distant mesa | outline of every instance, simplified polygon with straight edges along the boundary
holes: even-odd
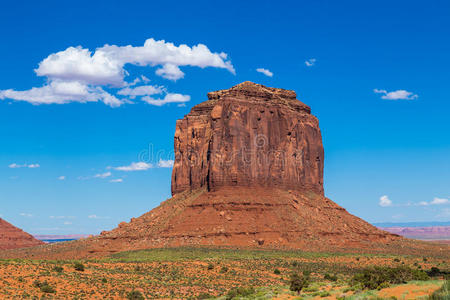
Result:
[[[10,256],[28,256],[50,258],[98,257],[121,251],[152,248],[189,246],[262,248],[279,249],[299,249],[309,251],[346,251],[359,252],[420,253],[449,251],[442,245],[434,245],[406,239],[398,235],[383,231],[352,215],[343,208],[324,196],[323,182],[324,152],[318,119],[311,114],[311,108],[298,100],[295,91],[267,87],[247,81],[225,90],[208,93],[208,100],[193,107],[189,114],[176,122],[174,141],[175,158],[171,186],[173,197],[163,202],[160,206],[129,222],[122,222],[115,230],[102,232],[99,236],[72,242],[55,244],[30,252],[17,252]]]
[[[35,246],[44,244],[44,243],[36,239],[31,235],[14,226],[6,221],[0,218],[0,250],[13,249],[23,248]]]

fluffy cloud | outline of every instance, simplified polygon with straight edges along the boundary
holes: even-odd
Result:
[[[146,96],[142,97],[142,101],[143,101],[149,104],[157,106],[161,106],[170,103],[177,103],[182,104],[189,101],[191,96],[187,95],[180,94],[174,93],[167,93],[163,99],[155,99],[149,96]]]
[[[18,215],[25,217],[33,217],[33,215],[29,213],[21,213]]]
[[[124,101],[118,99],[114,96],[105,91],[99,86],[94,87],[75,81],[66,81],[57,80],[45,85],[45,86],[23,91],[17,91],[10,89],[0,91],[0,99],[12,99],[18,101],[25,101],[35,105],[44,104],[63,104],[73,102],[87,103],[88,102],[96,102],[100,101],[112,107],[117,107],[124,103]]]
[[[64,180],[67,178],[64,176],[60,176],[59,175],[58,180]]]
[[[257,68],[256,71],[265,75],[269,77],[272,77],[273,75],[273,74],[270,70],[263,68]]]
[[[106,45],[97,49],[93,52],[81,47],[70,47],[65,50],[50,55],[38,64],[38,68],[34,70],[38,76],[46,77],[48,83],[41,87],[35,87],[29,90],[17,91],[12,89],[0,90],[0,99],[9,99],[29,102],[33,104],[62,104],[72,102],[102,102],[112,107],[116,107],[126,103],[128,99],[119,99],[110,91],[106,91],[105,88],[112,89],[123,88],[116,93],[121,96],[129,96],[132,100],[138,96],[147,96],[161,93],[163,89],[153,86],[142,86],[131,89],[130,86],[134,86],[142,82],[146,83],[150,80],[142,75],[129,83],[124,80],[128,73],[124,67],[128,64],[144,67],[157,67],[155,74],[164,78],[175,81],[184,77],[184,74],[180,67],[188,66],[204,68],[208,67],[221,68],[235,74],[233,66],[225,53],[211,52],[206,45],[201,44],[191,47],[183,44],[178,46],[163,40],[157,41],[153,39],[147,39],[143,46],[126,46]],[[161,105],[178,101],[157,102]],[[169,94],[165,96],[169,98],[179,94]]]
[[[389,196],[385,195],[381,197],[380,197],[379,201],[379,205],[383,207],[393,206],[392,205],[392,201],[387,197]]]
[[[109,219],[109,217],[104,217],[93,214],[91,215],[89,215],[88,218],[91,219]]]
[[[448,199],[443,198],[439,198],[435,197],[432,201],[428,202],[424,201],[419,202],[417,205],[421,206],[436,205],[443,205],[450,204],[450,200]]]
[[[386,91],[387,90],[374,89],[374,93],[383,94],[380,98],[387,100],[413,100],[418,98],[418,95],[411,92],[409,92],[405,90],[398,90],[390,92]]]
[[[8,166],[10,168],[39,168],[40,166],[40,165],[36,163],[37,164],[24,164],[20,165],[20,164],[13,163]]]
[[[143,162],[134,162],[127,166],[121,166],[113,168],[116,170],[123,171],[140,171],[147,170],[154,167],[152,166],[154,165]]]
[[[440,198],[436,198],[436,197],[429,203],[432,205],[438,205],[449,204],[450,202],[448,199]]]
[[[309,59],[305,61],[305,65],[308,67],[311,67],[315,65],[316,61],[316,59],[314,58],[310,58],[312,59]]]
[[[164,88],[159,86],[144,85],[142,86],[138,86],[133,88],[127,87],[123,88],[116,93],[120,95],[125,95],[130,97],[132,99],[136,98],[136,96],[144,96],[149,95],[160,94],[164,92],[165,90]]]
[[[117,179],[113,179],[109,181],[112,183],[119,183],[123,182],[123,179],[119,178]]]
[[[173,167],[174,161],[175,160],[164,160],[160,159],[160,161],[158,163],[158,167],[163,168],[169,168]]]
[[[103,173],[94,175],[94,178],[101,178],[103,179],[111,176],[113,174],[110,172],[107,172]]]

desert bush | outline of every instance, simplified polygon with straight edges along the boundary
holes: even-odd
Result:
[[[215,297],[207,293],[200,293],[197,297],[196,299],[201,300],[215,298]]]
[[[280,270],[279,269],[275,269],[274,272],[274,274],[278,275],[281,274]]]
[[[297,273],[292,273],[290,279],[290,290],[298,293],[299,294],[303,288],[307,287],[308,285],[308,281],[306,277],[302,276]]]
[[[145,298],[140,291],[132,290],[134,291],[129,292],[127,295],[127,299],[132,300],[144,300]]]
[[[228,272],[229,268],[228,270],[228,267],[224,266],[220,269],[220,273],[224,273]]]
[[[209,263],[207,267],[208,270],[213,270],[214,269],[214,265],[211,263]]]
[[[446,280],[442,287],[436,291],[430,296],[427,298],[430,300],[446,300],[450,299],[450,281],[448,280]]]
[[[429,277],[424,271],[402,266],[402,267],[391,268],[385,267],[374,267],[365,269],[360,273],[353,276],[352,280],[352,284],[361,284],[364,288],[371,289],[377,289],[381,286],[386,288],[386,284],[398,284],[405,283],[411,280],[428,280]]]
[[[331,295],[328,291],[324,291],[323,293],[322,291],[319,295],[321,298],[331,296]]]
[[[41,282],[39,280],[35,280],[33,283],[33,286],[40,289],[42,293],[55,293],[56,291],[53,287],[49,285],[47,281]]]
[[[64,269],[62,269],[64,268],[60,266],[56,266],[53,268],[53,272],[54,271],[58,273],[62,273]]]
[[[243,287],[240,287],[232,289],[227,293],[226,298],[227,300],[231,300],[240,297],[246,297],[251,295],[255,293],[255,289],[252,287],[247,288]]]
[[[76,262],[74,265],[74,269],[77,271],[83,272],[85,270],[85,266],[80,262]]]
[[[337,276],[333,274],[334,275],[331,275],[327,273],[324,275],[324,278],[325,280],[334,281],[334,282],[337,281],[338,277],[337,279]]]

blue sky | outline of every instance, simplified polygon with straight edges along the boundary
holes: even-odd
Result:
[[[299,99],[309,105],[320,121],[325,149],[325,194],[352,213],[371,222],[450,221],[450,107],[449,90],[450,68],[450,4],[445,1],[188,1],[78,1],[69,4],[59,1],[15,2],[1,3],[0,16],[0,137],[0,216],[33,234],[97,233],[149,211],[170,196],[171,159],[175,121],[188,113],[192,106],[206,100],[206,92],[227,88],[247,80],[270,86],[296,90]],[[137,164],[148,149],[160,154],[142,164]]]

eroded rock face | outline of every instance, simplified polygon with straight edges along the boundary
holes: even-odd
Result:
[[[207,101],[195,106],[185,118],[176,122],[175,145],[176,158],[173,171],[172,186],[173,197],[163,202],[157,207],[141,216],[119,224],[118,228],[103,232],[98,236],[82,240],[8,252],[0,252],[0,257],[66,258],[99,257],[122,251],[154,248],[188,246],[269,248],[274,249],[301,249],[307,251],[355,251],[397,253],[448,253],[448,248],[405,239],[397,235],[380,230],[350,213],[323,195],[323,163],[324,155],[318,121],[310,112],[310,108],[296,99],[296,92],[266,87],[249,82],[245,82],[230,89],[209,93]]]
[[[35,246],[40,245],[45,243],[36,239],[34,237],[0,218],[0,250],[22,248]]]
[[[312,115],[309,107],[298,100],[294,91],[272,88],[250,82],[244,82],[229,89],[208,93],[208,100],[194,107],[188,115],[177,121],[175,137],[175,160],[172,177],[172,194],[205,187],[210,191],[223,187],[241,186],[246,187],[273,187],[300,190],[310,190],[323,195],[323,168],[324,154],[318,120]]]

